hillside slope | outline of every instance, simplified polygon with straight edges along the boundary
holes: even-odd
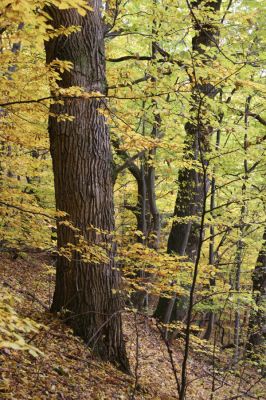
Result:
[[[3,348],[0,352],[0,399],[32,400],[48,399],[57,400],[120,399],[158,399],[169,400],[178,398],[173,370],[169,357],[169,350],[161,338],[154,320],[141,315],[124,314],[124,330],[127,349],[131,364],[132,376],[128,376],[120,372],[110,365],[93,358],[90,351],[80,339],[72,335],[71,331],[59,318],[48,311],[52,296],[54,275],[49,256],[38,253],[21,254],[17,259],[8,254],[1,257],[0,270],[1,283],[15,298],[15,308],[19,315],[30,318],[42,325],[38,333],[28,334],[27,341],[43,352],[43,356],[33,357],[30,353]],[[262,399],[263,386],[259,377],[251,375],[250,371],[245,371],[239,379],[227,377],[221,373],[215,375],[214,383],[215,387],[213,399],[238,399],[245,398]],[[193,352],[189,365],[189,373],[188,400],[204,400],[209,399],[213,382],[211,363],[207,356]],[[183,355],[179,350],[180,344],[177,340],[172,346],[172,355],[177,372],[179,373]],[[255,384],[257,379],[260,384]],[[136,336],[138,344],[136,347]]]

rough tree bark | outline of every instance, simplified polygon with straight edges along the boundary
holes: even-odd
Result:
[[[251,356],[257,358],[260,354],[262,358],[265,354],[266,344],[266,316],[265,312],[266,298],[266,228],[264,228],[263,243],[257,259],[256,266],[252,276],[253,288],[253,296],[258,309],[253,311],[252,312],[250,317],[249,326],[250,333],[248,346],[247,346]],[[265,373],[265,365],[264,367],[264,375]]]
[[[196,256],[199,243],[199,224],[195,218],[201,216],[203,200],[203,189],[204,183],[201,174],[194,168],[183,168],[179,171],[178,178],[178,184],[179,188],[176,199],[173,217],[179,219],[192,217],[190,221],[181,222],[174,219],[168,240],[167,250],[169,254],[174,253],[182,256],[186,254],[191,261],[195,261]],[[211,60],[206,49],[213,46],[219,33],[210,18],[205,23],[192,20],[198,33],[192,38],[192,50],[202,56],[202,62],[208,64]],[[198,129],[193,121],[185,124],[186,138],[186,145],[187,151],[185,157],[186,160],[198,160],[199,155],[198,142],[200,139],[202,150],[205,153],[209,151],[209,142],[212,131],[212,127],[207,124],[202,124],[202,132],[200,132],[200,138],[197,137],[198,133]],[[174,320],[181,319],[185,316],[186,298],[174,299],[175,297],[171,299],[164,297],[160,297],[154,316],[164,323],[168,323]],[[207,83],[200,84],[195,82],[199,77],[190,77],[192,84],[194,84],[193,93],[193,99],[195,106],[192,110],[196,108],[199,101],[199,96],[204,95],[212,98],[217,94],[217,90],[211,84]],[[221,7],[222,0],[215,0],[205,3],[205,7],[211,7],[214,15]],[[204,2],[201,0],[197,0],[187,4],[191,10],[198,8]]]
[[[68,97],[62,105],[57,102],[51,105],[49,123],[50,146],[53,164],[55,187],[56,209],[68,213],[66,218],[78,231],[78,236],[75,231],[60,220],[57,224],[58,248],[63,248],[69,245],[74,246],[71,259],[58,254],[56,270],[56,284],[52,307],[53,312],[66,311],[69,324],[73,327],[75,333],[83,338],[96,355],[117,365],[125,371],[129,370],[122,334],[121,312],[122,308],[121,297],[118,292],[120,285],[120,272],[114,268],[114,253],[115,249],[110,232],[114,229],[113,185],[111,154],[109,132],[105,119],[100,110],[104,105],[104,100],[77,98]],[[47,10],[52,18],[51,24],[56,28],[77,25],[81,26],[81,30],[66,37],[62,35],[49,40],[45,45],[48,64],[57,59],[73,62],[73,70],[60,73],[61,80],[57,81],[61,88],[76,86],[83,87],[88,92],[99,92],[105,95],[106,87],[104,46],[104,28],[101,17],[101,0],[95,0],[89,3],[94,8],[82,18],[75,9],[61,10],[51,5]],[[109,259],[98,263],[85,261],[81,253],[75,249],[80,243],[81,236],[88,245],[99,244],[105,248]],[[74,120],[59,121],[54,115],[67,114],[74,116]],[[97,233],[95,229],[104,230],[104,233]],[[93,226],[92,230],[87,228]]]

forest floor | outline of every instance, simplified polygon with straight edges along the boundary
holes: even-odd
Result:
[[[125,375],[109,364],[101,362],[93,357],[83,341],[74,336],[66,325],[48,311],[53,291],[53,280],[51,260],[47,255],[33,253],[20,256],[14,259],[8,254],[1,257],[0,268],[0,282],[15,298],[15,309],[22,317],[29,317],[43,326],[37,334],[29,334],[28,341],[43,352],[42,356],[34,357],[27,352],[4,349],[0,350],[0,399],[12,399],[19,400],[30,399],[34,400],[49,399],[53,400],[126,399],[156,399],[169,400],[178,398],[175,379],[167,347],[162,339],[153,319],[138,315],[136,324],[133,314],[124,314],[124,333],[133,376]],[[211,356],[193,350],[188,365],[188,383],[187,400],[198,400],[217,399],[230,400],[251,398],[252,399],[265,399],[262,394],[263,386],[261,378],[245,367],[239,377],[233,376],[227,371],[217,372],[213,381]],[[179,375],[182,359],[180,344],[177,339],[172,345],[172,355],[176,369]],[[136,336],[138,336],[138,366],[136,369]],[[215,389],[211,398],[211,389],[213,382]],[[137,369],[137,386],[135,375]],[[135,385],[136,390],[132,398]]]

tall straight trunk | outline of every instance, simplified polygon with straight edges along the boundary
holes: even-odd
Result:
[[[237,243],[236,259],[235,261],[236,265],[235,276],[234,288],[237,293],[239,293],[241,288],[240,284],[241,276],[242,264],[244,252],[244,247],[243,236],[244,232],[243,221],[240,230],[240,238]],[[237,305],[235,313],[234,328],[234,355],[233,359],[234,361],[234,365],[238,363],[240,352],[240,343],[241,321],[241,316],[239,300],[237,300]],[[243,205],[241,212],[242,216],[244,216],[245,210]]]
[[[107,360],[116,364],[125,371],[129,370],[122,334],[121,309],[122,309],[121,298],[118,292],[120,285],[120,273],[114,267],[114,256],[115,248],[110,233],[114,228],[114,215],[112,165],[109,132],[105,119],[100,110],[104,105],[104,100],[77,98],[66,98],[63,103],[51,103],[49,123],[50,146],[53,164],[55,187],[56,209],[67,213],[67,217],[62,218],[57,222],[58,249],[73,246],[71,259],[64,257],[62,253],[58,255],[56,269],[56,284],[52,307],[52,312],[66,311],[69,324],[73,327],[74,333],[82,337],[93,351],[104,360]],[[104,29],[100,13],[101,1],[97,0],[90,3],[93,8],[85,17],[80,16],[75,9],[61,10],[53,6],[47,9],[52,19],[53,28],[81,25],[81,30],[68,36],[61,36],[51,39],[45,45],[48,64],[55,60],[66,60],[73,63],[73,69],[62,73],[58,83],[61,88],[76,86],[82,87],[88,92],[99,92],[105,95],[106,85],[104,47]],[[107,258],[98,262],[87,261],[74,246],[80,246],[82,241],[89,247],[98,244],[106,249]],[[74,116],[74,120],[58,121],[55,115],[66,114]],[[78,230],[78,234],[67,224],[68,220]]]
[[[260,355],[262,358],[261,360],[263,364],[263,357],[265,355],[266,345],[266,315],[265,311],[266,303],[266,226],[264,229],[262,246],[258,256],[256,264],[255,269],[252,276],[253,296],[255,302],[257,307],[258,307],[256,311],[254,309],[251,313],[249,324],[249,328],[250,332],[249,338],[248,349],[252,357],[259,359]],[[264,367],[264,375],[265,373],[265,365]]]
[[[237,243],[235,263],[235,273],[234,288],[239,294],[241,287],[241,277],[242,267],[244,252],[244,247],[245,245],[243,239],[245,231],[245,219],[247,212],[247,205],[245,200],[241,208],[240,219],[240,228],[239,239]],[[241,321],[241,316],[240,309],[239,300],[237,300],[237,307],[235,312],[234,331],[234,344],[235,348],[234,353],[234,361],[235,365],[238,361],[240,352],[240,343]],[[249,96],[246,101],[245,112],[245,131],[243,147],[246,154],[248,145],[248,117],[250,105],[251,97]],[[242,197],[244,198],[246,195],[246,184],[249,178],[249,174],[248,161],[246,157],[243,162],[244,176],[244,181],[242,187]]]
[[[161,223],[161,219],[156,199],[156,181],[154,161],[156,154],[156,149],[155,147],[149,151],[149,162],[147,168],[147,175],[146,179],[147,183],[147,190],[151,221],[150,228],[149,237],[149,247],[153,248],[158,250],[160,241]],[[154,139],[158,138],[160,134],[161,124],[162,122],[160,113],[158,113],[158,105],[156,100],[152,98],[152,106],[154,113],[153,118],[154,118],[151,136]],[[155,68],[156,64],[157,46],[156,41],[152,41],[152,64]],[[157,36],[159,27],[158,28],[156,19],[153,19],[152,34]],[[156,87],[156,77],[152,76],[151,81]],[[153,0],[153,4],[156,10],[157,4],[157,0]]]
[[[213,224],[210,227],[210,232],[209,255],[209,264],[214,267],[215,264],[215,253],[214,244],[215,230]],[[212,310],[208,312],[207,318],[207,328],[204,337],[205,340],[209,340],[212,334],[214,324],[215,320],[215,315]],[[210,206],[211,214],[212,218],[215,218],[213,214],[213,210],[215,209],[216,195],[216,180],[214,174],[211,181],[211,193]],[[218,129],[216,137],[216,145],[215,147],[218,151],[220,144],[220,136],[222,130]],[[216,282],[215,277],[211,277],[209,281],[209,286],[214,287]],[[222,114],[219,122],[221,123],[223,118]],[[211,302],[212,305],[212,299]]]
[[[148,237],[149,241],[148,245],[150,248],[154,248],[155,250],[159,249],[160,238],[161,226],[161,219],[159,210],[157,206],[156,195],[156,187],[155,183],[156,181],[155,172],[155,168],[152,164],[154,158],[156,154],[156,149],[152,149],[149,153],[149,157],[151,161],[151,165],[148,165],[147,178],[146,177],[147,183],[148,195],[150,215],[150,228]],[[154,125],[153,132],[154,137],[155,137],[158,127]]]
[[[194,168],[189,168],[185,167],[180,170],[178,176],[178,180],[179,188],[176,199],[173,217],[181,220],[174,220],[169,236],[167,250],[169,254],[174,253],[182,256],[187,255],[190,260],[194,262],[196,257],[199,244],[199,223],[194,219],[201,216],[204,197],[204,185],[209,186],[209,182],[204,182],[202,175]],[[185,124],[186,138],[186,148],[185,161],[197,161],[199,158],[199,152],[198,143],[201,142],[201,150],[206,154],[209,150],[209,142],[212,131],[212,127],[205,123],[200,123],[200,132],[194,121]],[[217,38],[219,33],[210,19],[200,25],[194,21],[198,34],[193,37],[192,42],[192,51],[202,55],[202,62],[208,64],[211,60],[208,54],[207,48],[212,47]],[[181,319],[185,316],[186,298],[181,298],[173,304],[173,299],[161,297],[154,315],[160,320],[166,323],[170,322],[176,319]],[[205,95],[212,98],[217,94],[218,90],[208,83],[201,84],[197,83],[193,89],[193,101],[195,105],[192,110],[196,109],[200,101],[200,95]],[[213,16],[220,8],[222,0],[215,0],[206,2],[205,6],[213,9]],[[196,0],[191,3],[191,7],[196,9],[201,6],[202,0]],[[182,218],[189,219],[190,216],[192,221],[186,221],[182,223]]]

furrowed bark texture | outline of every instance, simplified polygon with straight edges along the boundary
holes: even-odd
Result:
[[[250,333],[248,349],[252,352],[255,357],[260,354],[261,354],[263,361],[263,353],[265,356],[266,344],[266,316],[265,312],[266,300],[266,229],[265,227],[263,237],[263,244],[258,256],[255,269],[253,273],[252,279],[253,283],[253,297],[258,308],[257,311],[253,310],[250,317],[249,325]],[[264,365],[264,374],[266,373],[266,369]]]
[[[67,218],[79,233],[59,220],[57,226],[58,248],[65,248],[70,244],[75,246],[81,243],[80,237],[84,238],[84,242],[90,246],[99,244],[105,248],[110,260],[97,263],[84,261],[79,251],[73,250],[71,260],[59,255],[57,261],[56,284],[52,307],[53,313],[66,309],[69,323],[73,328],[75,333],[83,338],[97,355],[116,364],[125,371],[129,370],[122,334],[120,295],[114,292],[120,287],[120,274],[114,267],[114,255],[115,247],[112,243],[111,235],[107,233],[97,233],[95,229],[87,229],[91,226],[107,232],[114,230],[113,182],[112,177],[112,166],[109,131],[104,118],[100,111],[104,104],[104,100],[75,98],[66,98],[63,104],[51,104],[51,114],[68,114],[75,117],[73,121],[60,121],[51,115],[49,119],[50,146],[53,164],[55,186],[56,208],[67,213]],[[61,10],[51,6],[47,10],[52,18],[52,24],[55,28],[77,25],[81,26],[81,30],[68,36],[60,36],[51,40],[46,43],[47,63],[51,63],[54,59],[72,61],[73,70],[61,73],[61,78],[58,82],[60,87],[65,88],[72,86],[84,87],[87,92],[99,92],[104,94],[106,86],[103,29],[100,11],[101,2],[96,0],[90,3],[94,11],[89,11],[85,17],[80,16],[75,9]]]
[[[179,189],[177,195],[173,216],[181,220],[175,220],[172,225],[169,237],[167,250],[169,254],[174,253],[181,255],[187,255],[190,260],[194,262],[196,257],[199,244],[199,234],[200,226],[199,221],[203,206],[204,194],[204,184],[206,184],[208,190],[209,182],[203,182],[203,175],[194,168],[183,168],[179,171],[178,178]],[[188,122],[185,126],[186,136],[186,145],[187,151],[185,156],[185,160],[195,161],[199,159],[199,153],[198,142],[201,141],[201,148],[204,153],[209,152],[209,143],[212,132],[212,128],[210,124],[202,122],[199,130],[192,118],[192,122]],[[202,61],[207,65],[212,60],[208,55],[206,48],[212,47],[217,39],[219,33],[210,17],[205,23],[200,24],[192,19],[198,34],[192,38],[192,50],[197,53],[203,55]],[[183,319],[186,313],[186,298],[181,298],[173,304],[173,299],[160,297],[154,316],[165,323],[169,323],[177,319]],[[200,84],[195,82],[200,77],[196,77],[190,77],[191,82],[194,86],[193,91],[193,100],[195,105],[191,111],[196,111],[201,96],[215,97],[217,90],[209,83]],[[220,9],[222,0],[214,0],[206,3],[206,6],[211,7],[213,11],[213,15]],[[191,11],[201,6],[203,2],[202,0],[197,0],[188,3]],[[186,219],[182,223],[182,218]],[[201,45],[205,46],[203,49]]]

